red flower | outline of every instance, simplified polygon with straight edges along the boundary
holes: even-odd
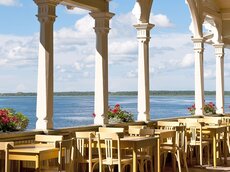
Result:
[[[92,115],[95,119],[96,115],[94,112]]]
[[[113,109],[112,111],[113,113],[117,113],[119,111],[117,109]]]
[[[115,107],[120,107],[120,104],[116,104]]]

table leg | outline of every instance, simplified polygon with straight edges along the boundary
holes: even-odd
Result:
[[[157,142],[157,144],[155,156],[154,160],[155,162],[155,168],[156,170],[154,171],[160,172],[160,140],[158,137]]]
[[[224,164],[227,164],[227,131],[225,131],[224,134],[224,141],[223,145],[224,155]]]
[[[215,169],[216,167],[216,160],[217,156],[216,151],[216,133],[212,133],[213,139],[213,165]]]
[[[156,142],[154,149],[154,172],[160,172],[160,140],[159,137],[156,141]]]
[[[8,153],[9,152],[5,153],[5,172],[10,172],[10,167],[9,154]]]
[[[35,168],[36,171],[39,172],[40,172],[40,159],[38,155],[36,155]]]
[[[133,172],[137,172],[137,151],[135,146],[133,149]]]

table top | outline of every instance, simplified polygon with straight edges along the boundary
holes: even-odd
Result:
[[[56,147],[52,144],[25,144],[21,145],[15,145],[13,149],[9,149],[9,153],[27,153],[38,154],[44,151],[57,150],[58,150],[58,148],[54,148]]]

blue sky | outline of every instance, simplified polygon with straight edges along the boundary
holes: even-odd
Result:
[[[151,23],[156,25],[152,30],[151,34],[150,49],[150,86],[151,90],[194,90],[194,68],[193,45],[190,38],[193,34],[188,30],[191,20],[188,8],[184,1],[154,0],[151,16]],[[39,24],[36,16],[37,12],[37,5],[31,0],[0,0],[0,19],[1,23],[0,32],[0,80],[2,81],[0,85],[0,92],[36,92],[37,86],[37,67]],[[93,28],[93,19],[89,16],[87,11],[77,9],[69,11],[63,6],[59,5],[56,12],[57,18],[54,26],[55,32],[54,49],[55,53],[54,58],[54,72],[55,78],[54,83],[55,91],[94,91],[94,68],[95,34]],[[110,6],[110,11],[116,13],[111,22],[111,30],[109,34],[109,91],[133,91],[137,90],[137,48],[136,31],[132,25],[137,21],[131,12],[135,2],[134,0],[112,0]],[[215,90],[215,58],[212,46],[205,46],[205,90]],[[225,67],[225,89],[230,91],[230,86],[228,85],[230,73],[228,72],[230,68],[229,52],[226,50]]]

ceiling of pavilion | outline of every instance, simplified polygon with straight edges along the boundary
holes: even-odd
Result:
[[[221,24],[221,28],[220,32],[221,32],[222,41],[226,44],[230,45],[230,0],[199,0],[202,4],[201,11],[203,12],[203,16],[211,16],[214,20],[218,20]],[[109,0],[64,0],[60,3],[64,5],[65,5],[69,8],[79,7],[90,11],[108,11],[109,9]],[[210,19],[209,21],[207,20],[210,24]],[[212,22],[211,25],[213,25]]]
[[[72,8],[77,7],[85,9],[91,11],[108,11],[109,7],[109,5],[108,7],[109,1],[107,0],[62,0],[61,3],[61,4],[65,5],[69,8]]]
[[[230,0],[202,0],[202,9],[204,17],[206,15],[212,16],[214,20],[219,20],[222,24],[221,30],[222,34],[222,41],[226,44],[230,45]]]

